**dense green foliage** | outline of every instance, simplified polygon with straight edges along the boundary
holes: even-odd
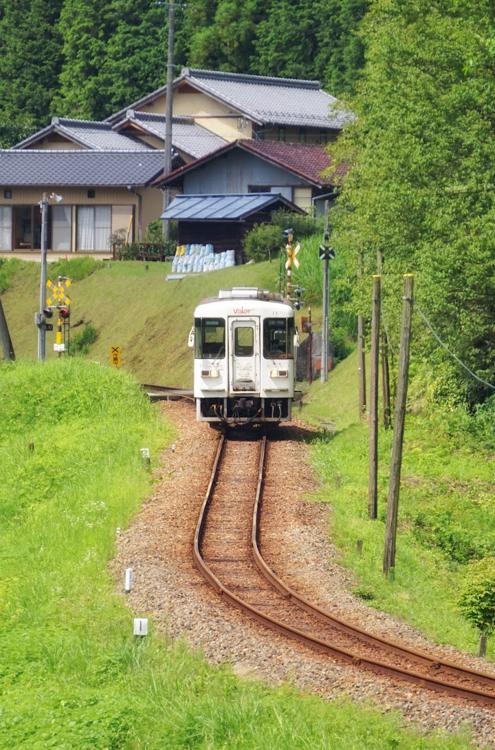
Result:
[[[26,136],[36,128],[48,124],[51,115],[101,119],[164,84],[166,76],[167,4],[148,0],[54,0],[48,3],[37,0],[0,0],[0,146],[6,147]],[[176,22],[177,34],[176,57],[177,71],[184,65],[266,75],[319,78],[333,94],[342,95],[351,92],[363,63],[363,42],[356,32],[369,0],[299,0],[290,4],[284,0],[249,0],[241,5],[233,0],[192,0],[178,8]]]
[[[367,43],[367,61],[353,106],[358,117],[342,143],[341,153],[353,164],[332,219],[336,227],[334,238],[339,250],[351,256],[354,279],[360,254],[363,259],[364,276],[355,282],[354,307],[368,312],[370,295],[369,274],[376,272],[376,251],[383,253],[385,322],[393,348],[397,350],[398,324],[403,272],[415,272],[417,305],[449,348],[481,378],[495,383],[495,258],[493,232],[495,217],[495,79],[492,71],[495,60],[494,3],[445,0],[376,0],[363,25]],[[437,343],[418,310],[415,329],[415,352],[421,352],[430,372],[429,389],[439,400],[454,402],[465,398],[472,406],[493,394],[493,390],[468,375]]]
[[[62,62],[62,42],[58,21],[63,0],[15,0],[0,0],[0,147],[6,147],[26,136],[38,125],[45,124],[52,113],[51,104],[53,93],[57,89]]]
[[[395,578],[392,582],[384,577],[382,571],[386,502],[390,464],[391,432],[381,429],[379,436],[379,511],[377,520],[369,520],[367,503],[368,453],[368,429],[358,418],[357,357],[355,353],[331,372],[328,384],[315,383],[305,398],[302,417],[317,424],[334,422],[335,433],[322,436],[313,442],[312,453],[315,466],[323,482],[318,498],[331,504],[331,536],[340,553],[340,560],[355,573],[355,594],[377,607],[398,615],[439,642],[449,643],[466,650],[476,652],[478,634],[461,613],[458,605],[459,591],[470,586],[470,571],[479,568],[469,560],[495,554],[495,510],[494,447],[484,450],[480,443],[478,417],[470,417],[459,407],[452,411],[437,410],[431,414],[410,414],[406,421],[400,502]],[[356,540],[363,540],[362,552],[357,551]],[[493,642],[488,652],[492,659],[495,655]]]
[[[129,375],[79,360],[63,360],[42,365],[24,363],[0,366],[0,392],[9,397],[0,399],[0,475],[0,545],[0,690],[2,697],[0,748],[76,748],[80,750],[171,750],[220,748],[242,750],[285,750],[289,748],[375,750],[398,747],[408,750],[468,750],[468,739],[419,736],[401,728],[398,718],[344,703],[326,703],[315,697],[303,697],[288,688],[274,690],[250,680],[239,681],[228,668],[213,669],[181,644],[172,644],[154,632],[139,642],[132,638],[132,614],[117,591],[107,566],[115,551],[116,529],[126,526],[150,486],[149,473],[142,467],[138,448],[147,444],[155,457],[159,446],[172,437]]]
[[[74,329],[71,333],[71,337],[69,345],[69,355],[71,356],[82,355],[83,356],[88,354],[92,344],[96,342],[98,335],[97,330],[93,324],[87,323],[79,330]]]
[[[243,249],[248,259],[256,261],[260,261],[271,260],[278,257],[284,245],[284,239],[279,227],[269,224],[259,224],[254,226],[245,236],[243,240]]]
[[[467,573],[459,604],[461,610],[467,619],[482,633],[488,635],[495,631],[495,556],[471,563]]]

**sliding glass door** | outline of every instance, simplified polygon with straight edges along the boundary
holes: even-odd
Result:
[[[8,251],[12,250],[12,206],[0,206],[0,252]]]

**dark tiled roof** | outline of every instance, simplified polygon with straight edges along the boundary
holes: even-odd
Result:
[[[185,117],[173,117],[172,139],[173,147],[195,158],[199,158],[213,151],[226,144],[225,140],[203,127],[194,123],[193,118]],[[128,110],[125,119],[115,125],[114,129],[119,129],[127,123],[134,123],[150,134],[164,140],[165,126],[166,119],[165,115],[150,113],[137,112],[133,110]]]
[[[337,99],[321,89],[321,83],[314,81],[246,75],[195,69],[185,69],[183,73],[189,82],[245,113],[261,124],[274,124],[278,125],[341,129],[344,123],[349,119],[349,115],[337,109]]]
[[[185,221],[237,221],[268,207],[281,205],[302,214],[302,210],[278,194],[270,193],[255,193],[253,194],[192,195],[181,195],[177,196],[162,215],[162,218],[175,219]]]
[[[143,186],[153,180],[163,168],[164,152],[156,149],[140,152],[128,151],[42,150],[26,150],[0,150],[0,185],[12,186]]]
[[[87,149],[96,150],[112,150],[121,151],[125,150],[146,151],[152,149],[149,145],[135,139],[116,133],[108,123],[103,122],[54,117],[50,125],[30,136],[14,146],[14,149],[24,149],[46,137],[54,133],[63,136]]]
[[[180,77],[174,81],[174,87],[187,83],[223,102],[239,113],[244,114],[257,123],[328,129],[341,129],[345,123],[352,119],[352,114],[339,109],[335,98],[321,89],[321,84],[317,81],[257,76],[189,68],[184,68]],[[166,86],[162,86],[131,104],[130,108],[136,109],[149,103],[166,93]],[[115,122],[125,114],[125,109],[106,119],[110,122]]]
[[[242,148],[258,155],[290,171],[319,186],[331,184],[329,179],[322,176],[322,172],[330,166],[331,160],[323,145],[295,144],[280,142],[249,140],[243,140],[238,143]]]
[[[295,174],[318,187],[330,186],[336,181],[332,178],[324,177],[320,174],[331,165],[331,160],[324,146],[252,140],[243,139],[231,143],[204,157],[171,172],[168,179],[164,180],[162,176],[157,179],[157,184],[173,184],[179,177],[193,170],[234,149],[238,148],[253,154]],[[346,172],[346,165],[339,166],[335,170],[335,176],[344,176]]]

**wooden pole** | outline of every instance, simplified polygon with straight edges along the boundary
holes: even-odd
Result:
[[[357,320],[357,329],[358,371],[358,384],[359,406],[359,416],[361,420],[366,414],[366,364],[365,357],[364,334],[364,323],[363,316],[359,314]],[[361,251],[358,256],[358,261],[357,276],[359,280],[362,277],[363,255]]]
[[[364,324],[362,315],[358,315],[357,326],[358,324],[358,339],[357,343],[358,353],[358,371],[359,393],[359,415],[362,419],[366,414],[366,368],[364,344]]]
[[[13,346],[8,326],[1,299],[0,300],[0,342],[1,340],[5,360],[15,361],[15,355]]]
[[[388,355],[388,341],[386,332],[382,330],[381,333],[381,359],[382,381],[383,422],[385,429],[390,429],[391,425],[391,406],[390,383],[390,375]]]
[[[394,428],[391,463],[388,498],[383,569],[384,575],[389,575],[395,565],[396,539],[402,455],[408,382],[409,360],[414,286],[414,278],[412,274],[405,274],[404,279],[404,288],[398,380],[394,419]]]
[[[391,412],[390,389],[390,375],[388,353],[388,339],[384,326],[381,327],[380,340],[381,345],[380,349],[381,357],[382,383],[383,420],[385,430],[391,428]],[[377,249],[376,256],[377,273],[382,275],[383,271],[383,254],[380,249]]]
[[[309,328],[308,337],[307,360],[307,378],[310,385],[313,381],[313,342],[312,319],[312,315],[311,306],[308,309],[308,318]]]
[[[379,367],[379,342],[381,287],[381,279],[380,275],[373,275],[371,338],[370,367],[370,400],[369,423],[369,470],[368,493],[368,511],[370,519],[377,519],[377,480],[378,458],[378,389]]]

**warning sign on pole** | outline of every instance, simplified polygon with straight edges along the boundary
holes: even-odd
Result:
[[[110,364],[115,367],[120,368],[121,364],[121,348],[118,346],[115,347],[113,345],[110,349]]]

